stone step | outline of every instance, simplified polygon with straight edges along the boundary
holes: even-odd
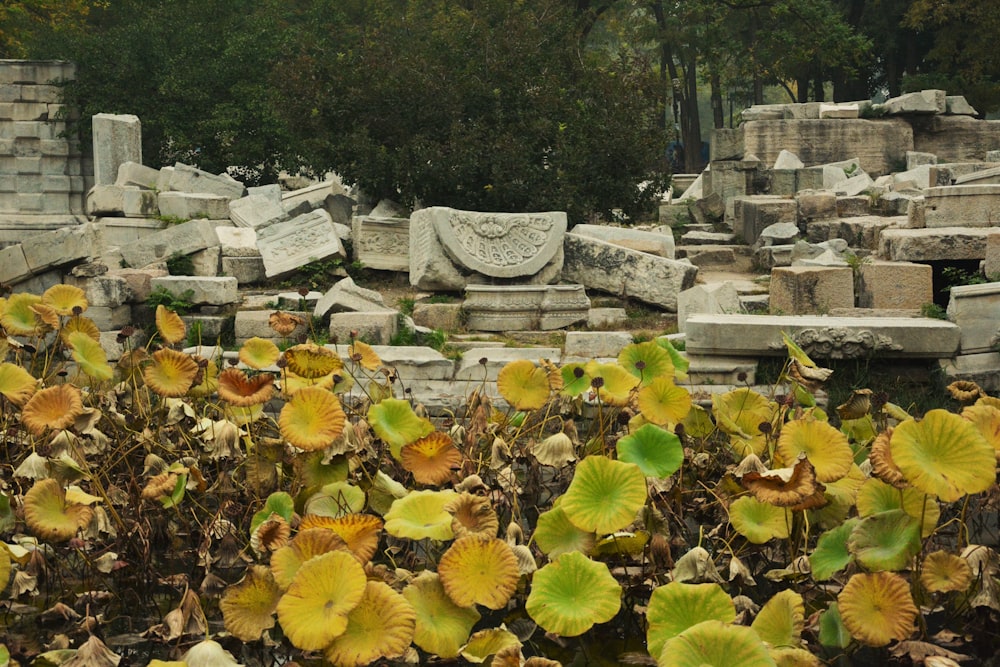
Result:
[[[737,238],[736,234],[730,233],[693,231],[683,234],[681,238],[681,243],[685,245],[722,245],[733,244]]]

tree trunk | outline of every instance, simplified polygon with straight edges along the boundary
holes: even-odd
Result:
[[[724,128],[724,123],[723,102],[720,76],[714,71],[710,74],[711,96],[711,104],[713,115],[713,123],[715,128]]]
[[[701,155],[701,140],[700,119],[698,105],[697,76],[697,55],[692,51],[688,52],[689,61],[684,66],[684,77],[687,90],[684,99],[684,107],[682,115],[686,122],[682,123],[683,135],[683,142],[685,150],[685,169],[687,173],[698,173],[703,169],[704,165]]]

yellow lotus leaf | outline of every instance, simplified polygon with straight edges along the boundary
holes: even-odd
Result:
[[[908,488],[909,484],[902,473],[892,459],[890,444],[893,428],[889,427],[877,436],[871,445],[869,460],[872,467],[872,474],[876,477],[898,489]]]
[[[42,328],[46,330],[54,330],[59,328],[60,324],[60,317],[57,311],[52,307],[42,303],[31,306],[31,310],[35,313],[37,319],[43,326]]]
[[[364,666],[382,658],[394,658],[402,655],[410,645],[414,634],[416,615],[412,605],[399,593],[383,582],[368,581],[361,601],[347,614],[347,627],[324,651],[327,660],[338,666]]]
[[[438,573],[446,593],[459,606],[470,607],[477,603],[495,610],[504,607],[517,587],[520,575],[517,559],[509,545],[500,539],[476,536],[468,536],[456,540],[442,556],[438,565]]]
[[[176,344],[186,339],[186,325],[179,315],[161,304],[157,306],[155,313],[155,323],[157,330],[164,341],[169,344]]]
[[[759,424],[771,422],[774,410],[767,398],[745,387],[721,394],[712,395],[713,413],[719,427],[728,434],[749,438],[760,433]]]
[[[470,535],[489,537],[496,537],[499,527],[499,519],[488,498],[466,492],[462,492],[445,505],[445,510],[453,515],[452,528],[454,535],[459,538]]]
[[[804,627],[805,617],[804,601],[801,595],[795,591],[786,589],[775,594],[760,610],[752,623],[751,627],[763,641],[774,647],[797,647],[801,642],[801,635]]]
[[[656,379],[669,379],[672,383],[674,376],[674,367],[668,352],[655,341],[648,341],[640,343],[633,343],[626,346],[620,351],[617,361],[621,367],[640,380],[640,386],[646,386]]]
[[[41,302],[41,297],[30,293],[17,293],[7,299],[0,312],[0,323],[9,335],[20,336],[32,336],[41,332],[40,323],[37,316],[31,307]]]
[[[289,398],[302,388],[311,387],[323,388],[336,394],[348,392],[355,382],[350,375],[341,371],[314,379],[303,378],[285,369],[280,378],[281,389],[283,397]]]
[[[337,534],[332,531],[320,528],[302,528],[289,544],[277,550],[271,555],[270,566],[275,581],[281,590],[287,590],[302,564],[319,555],[338,550],[347,550],[346,544]]]
[[[823,489],[817,481],[814,467],[807,458],[801,457],[793,467],[759,473],[754,471],[744,474],[740,480],[741,484],[751,492],[758,501],[782,507],[795,507]]]
[[[455,537],[451,527],[453,517],[444,507],[458,495],[452,490],[435,491],[425,490],[423,491],[412,491],[402,498],[396,499],[384,516],[385,522],[384,528],[390,534],[396,537],[414,539],[428,538],[441,541],[449,540]]]
[[[84,291],[78,287],[67,284],[58,284],[47,289],[42,296],[41,302],[53,308],[58,315],[65,316],[78,315],[87,309],[88,303]],[[79,311],[75,312],[78,307]]]
[[[438,485],[448,480],[456,469],[461,465],[462,455],[448,434],[436,431],[412,443],[405,445],[401,450],[400,460],[404,468],[413,474],[415,481],[421,484]]]
[[[838,596],[837,601],[843,624],[855,639],[870,646],[884,646],[893,640],[905,640],[912,633],[918,610],[912,598],[909,585],[906,580],[896,573],[880,571],[869,574],[862,573],[853,575]]]
[[[858,491],[867,478],[855,463],[846,476],[835,482],[825,485],[824,495],[827,500],[828,504],[818,509],[809,510],[808,515],[810,524],[816,524],[821,528],[827,530],[833,529],[844,521],[854,506]]]
[[[305,515],[300,525],[300,529],[305,530],[314,528],[327,530],[332,532],[342,539],[348,549],[363,563],[367,563],[374,555],[378,545],[384,522],[378,517],[370,514],[356,513],[351,513],[336,517],[326,517],[314,515]]]
[[[660,667],[775,667],[776,663],[770,656],[766,646],[751,628],[709,620],[692,627],[670,640],[665,644],[657,662]]]
[[[98,342],[100,341],[100,331],[95,323],[89,318],[82,316],[73,316],[66,321],[61,329],[60,334],[64,342],[68,340],[68,336],[76,332],[82,332]]]
[[[491,656],[496,656],[508,650],[519,649],[522,645],[519,639],[513,633],[501,626],[500,628],[491,628],[478,631],[472,634],[466,644],[460,650],[460,656],[469,662],[477,664],[483,663]]]
[[[826,422],[805,418],[800,418],[783,425],[777,444],[777,452],[784,461],[796,461],[802,452],[814,466],[817,480],[823,483],[834,482],[843,477],[849,472],[853,463],[853,453],[844,434]]]
[[[388,444],[394,458],[400,459],[402,447],[429,435],[435,430],[434,425],[428,420],[417,416],[409,402],[401,399],[386,398],[372,405],[367,412],[367,420],[376,435]]]
[[[280,336],[287,337],[293,334],[298,327],[304,326],[306,322],[302,317],[283,311],[276,311],[271,314],[269,318],[269,327],[273,330]]]
[[[87,526],[93,515],[93,510],[86,505],[67,503],[62,486],[53,478],[37,481],[25,495],[23,502],[25,521],[30,531],[41,540],[55,542],[65,542],[75,536],[79,530]]]
[[[218,375],[218,389],[219,397],[234,406],[247,407],[266,403],[273,395],[274,376],[268,373],[261,373],[249,378],[243,371],[236,368],[227,368]]]
[[[445,659],[458,657],[461,646],[468,640],[472,628],[480,619],[480,614],[473,608],[462,607],[454,603],[446,593],[436,572],[425,570],[408,584],[402,593],[413,608],[416,616],[413,643],[425,651]]]
[[[871,397],[873,393],[871,389],[859,389],[853,391],[852,394],[845,403],[836,407],[836,410],[841,420],[850,420],[859,419],[869,413],[871,409]]]
[[[11,560],[11,556],[10,552],[6,546],[0,544],[0,593],[2,593],[7,587],[12,567]]]
[[[34,393],[38,384],[37,380],[21,366],[4,361],[0,366],[0,395],[16,405],[23,405]]]
[[[990,405],[978,404],[970,406],[963,409],[961,416],[975,424],[983,436],[993,447],[997,457],[1000,461],[1000,408]]]
[[[196,357],[196,362],[201,367],[200,382],[196,376],[196,383],[189,389],[188,396],[203,398],[210,396],[218,390],[219,382],[218,383],[219,371],[218,366],[214,360],[210,359],[205,360],[203,357]]]
[[[674,581],[654,589],[650,598],[646,616],[648,622],[647,639],[648,650],[650,654],[660,654],[666,642],[692,627],[705,621],[712,620],[728,623],[734,622],[736,613],[733,601],[717,583],[688,584]]]
[[[975,424],[945,410],[937,409],[927,412],[921,421],[908,420],[899,424],[894,430],[890,443],[892,459],[913,486],[946,502],[953,502],[967,494],[974,494],[988,489],[996,480],[996,455],[993,446],[984,438]]]
[[[274,365],[278,360],[281,355],[279,348],[271,341],[258,337],[254,337],[247,340],[241,347],[239,351],[239,358],[242,363],[254,369],[259,370]]]
[[[959,556],[943,551],[936,551],[927,555],[922,562],[920,570],[920,581],[924,588],[931,592],[938,592],[963,591],[967,590],[972,582],[972,570],[967,560]]]
[[[114,375],[113,370],[108,363],[106,353],[100,343],[89,336],[86,332],[76,331],[66,336],[66,343],[71,347],[73,359],[90,378],[97,381],[103,381],[111,379]]]
[[[592,361],[585,365],[586,375],[591,378],[590,383],[591,388],[602,402],[608,405],[616,407],[622,407],[628,404],[632,396],[633,391],[640,381],[638,377],[634,376],[621,366],[617,364],[600,363]]]
[[[226,588],[219,602],[226,630],[242,641],[254,641],[261,638],[264,631],[275,625],[274,615],[282,592],[268,567],[260,565],[250,565],[242,581]]]
[[[192,386],[199,371],[198,363],[188,354],[168,348],[164,348],[159,350],[152,355],[153,363],[146,367],[143,374],[146,385],[153,391],[163,397],[177,397],[184,396]]]
[[[982,389],[976,382],[967,380],[958,380],[949,384],[946,389],[955,400],[965,403],[975,401],[986,393]]]
[[[343,430],[346,417],[336,396],[324,389],[309,387],[299,391],[283,406],[278,421],[281,434],[292,445],[308,451],[323,449],[329,446]]]
[[[285,518],[273,512],[269,518],[260,523],[252,532],[250,538],[250,547],[258,554],[272,552],[288,544],[291,533],[291,526]]]
[[[225,407],[225,418],[240,427],[253,423],[259,420],[263,413],[263,405],[260,404],[247,407],[241,407],[229,405]]]
[[[341,551],[332,551],[314,557],[302,564],[288,589],[278,602],[277,608],[278,618],[284,632],[293,645],[304,650],[322,650],[347,629],[348,613],[359,604],[365,592],[367,580],[362,566],[351,554]]]
[[[290,348],[284,352],[284,356],[289,370],[302,378],[315,379],[329,375],[343,368],[343,363],[339,356],[329,349],[312,343],[304,343]]]
[[[563,554],[534,573],[532,580],[532,588],[525,605],[525,609],[534,621],[547,631],[565,637],[579,636],[596,624],[608,622],[616,616],[621,607],[622,587],[612,575],[605,564],[592,560],[579,552],[574,551]]]
[[[935,531],[940,514],[940,507],[934,498],[913,487],[897,489],[877,478],[872,478],[865,481],[858,491],[855,501],[859,516],[866,517],[883,512],[895,510],[902,510],[912,518],[923,521],[921,536],[928,537]]]
[[[658,425],[676,424],[684,420],[691,409],[692,403],[691,395],[686,389],[675,385],[672,377],[660,376],[647,383],[638,393],[638,406],[641,413],[648,421]]]
[[[71,384],[63,384],[43,389],[35,393],[27,402],[22,410],[21,419],[22,423],[33,435],[40,436],[48,429],[58,430],[68,428],[83,411],[83,405],[80,390]]]
[[[637,513],[646,501],[647,495],[645,476],[638,465],[612,460],[603,456],[589,456],[577,465],[574,476],[567,491],[562,497],[561,507],[571,522],[582,530],[604,534],[622,529],[634,520]]]
[[[516,409],[528,411],[539,409],[545,405],[550,395],[550,387],[547,372],[529,360],[522,359],[510,362],[501,369],[497,378],[497,389],[507,402]]]
[[[367,370],[374,371],[378,369],[382,364],[380,357],[370,345],[361,341],[354,341],[348,348],[348,354],[351,360],[360,365]]]
[[[762,544],[774,538],[784,539],[789,536],[791,521],[788,509],[761,502],[750,496],[743,496],[734,501],[729,508],[730,522],[735,530],[753,543]]]

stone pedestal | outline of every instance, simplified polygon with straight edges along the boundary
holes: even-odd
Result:
[[[582,285],[526,286],[497,286],[471,285],[466,288],[465,312],[467,329],[475,331],[514,331],[559,329],[587,319],[590,303]]]

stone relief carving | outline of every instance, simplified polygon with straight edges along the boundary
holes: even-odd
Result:
[[[895,343],[890,336],[876,333],[870,330],[858,330],[842,327],[822,327],[818,328],[805,328],[790,336],[807,354],[821,358],[836,359],[866,358],[880,351],[900,351],[904,347]],[[779,341],[770,344],[771,349],[784,349],[784,343]]]

